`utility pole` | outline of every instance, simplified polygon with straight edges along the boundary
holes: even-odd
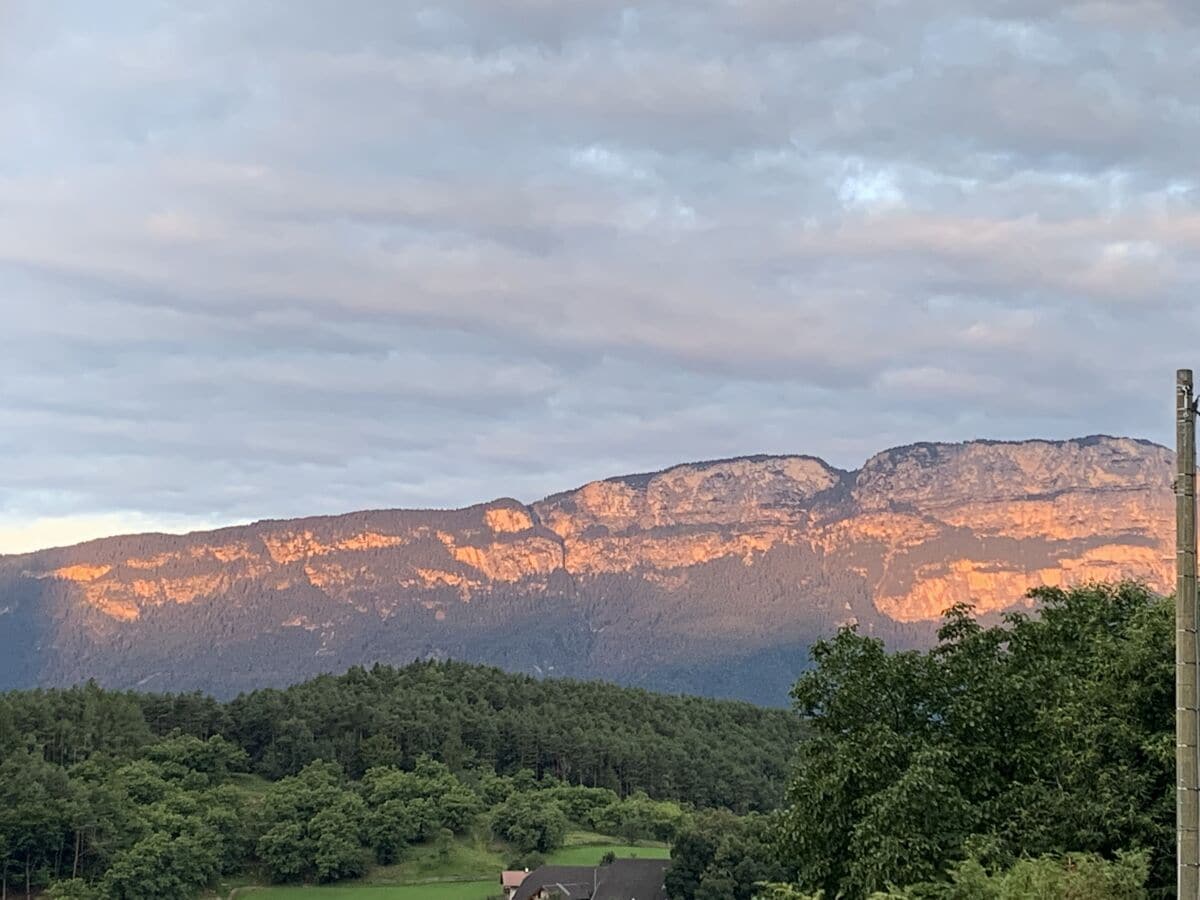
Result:
[[[1200,900],[1200,745],[1200,686],[1197,663],[1196,414],[1192,369],[1177,370],[1177,476],[1175,481],[1177,540],[1176,643],[1177,837],[1177,900]]]

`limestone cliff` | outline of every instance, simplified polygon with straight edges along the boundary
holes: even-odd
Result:
[[[901,644],[924,640],[943,608],[970,599],[984,612],[1012,608],[1032,586],[1134,576],[1164,591],[1171,579],[1171,454],[1159,446],[1128,439],[1097,437],[1064,442],[921,444],[882,452],[856,472],[842,472],[814,458],[763,456],[677,466],[664,472],[599,481],[528,506],[506,499],[459,511],[381,511],[245,526],[201,534],[128,536],[0,560],[0,686],[68,682],[91,676],[112,684],[229,692],[378,660],[398,662],[420,656],[454,656],[532,670],[779,701],[812,639],[848,620]]]

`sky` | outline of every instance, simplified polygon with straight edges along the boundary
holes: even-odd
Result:
[[[753,452],[806,453],[852,469],[878,450],[915,441],[1123,434],[1172,442],[1174,368],[1200,363],[1200,5],[1193,0],[642,0],[205,0],[0,0],[0,552],[15,552],[126,531],[177,530],[366,508],[459,506],[507,495],[527,501],[601,477]]]

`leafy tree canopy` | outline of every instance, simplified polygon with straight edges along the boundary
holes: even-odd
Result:
[[[1042,588],[1030,594],[1040,607],[1039,615],[1011,614],[992,626],[979,622],[965,605],[948,611],[934,650],[887,653],[880,642],[847,629],[813,647],[814,669],[800,678],[793,692],[796,706],[812,728],[812,739],[802,742],[778,836],[784,863],[794,868],[801,888],[857,899],[890,886],[943,881],[949,869],[970,857],[989,869],[1014,867],[1021,858],[1084,852],[1111,860],[1122,851],[1144,851],[1150,856],[1150,885],[1163,889],[1173,881],[1173,604],[1134,583],[1063,589]]]

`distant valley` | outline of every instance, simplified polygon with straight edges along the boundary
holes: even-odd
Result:
[[[372,662],[402,663],[417,658],[455,658],[538,674],[604,679],[659,689],[782,703],[814,640],[850,621],[898,646],[926,643],[943,608],[970,599],[985,613],[1014,607],[1029,587],[1135,577],[1162,591],[1171,584],[1172,453],[1158,445],[1126,438],[1091,437],[1059,442],[920,444],[881,452],[856,471],[843,471],[807,456],[760,456],[680,465],[661,472],[600,480],[528,505],[507,498],[454,511],[383,510],[249,525],[196,534],[123,536],[17,556],[0,556],[0,688],[67,684],[93,677],[106,686],[161,690],[202,690],[221,696]]]

